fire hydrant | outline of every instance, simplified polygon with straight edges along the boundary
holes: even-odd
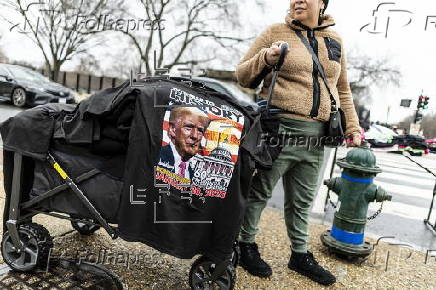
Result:
[[[373,184],[373,180],[376,175],[382,171],[376,164],[376,158],[371,149],[367,145],[352,149],[348,152],[345,158],[340,159],[336,162],[339,167],[343,169],[341,177],[325,180],[324,183],[327,187],[338,195],[338,201],[337,208],[334,218],[332,229],[325,232],[321,235],[321,242],[333,252],[341,254],[351,258],[358,257],[365,257],[371,254],[373,248],[371,244],[364,241],[364,232],[367,219],[367,214],[369,203],[375,201],[382,202],[393,198],[382,188]]]

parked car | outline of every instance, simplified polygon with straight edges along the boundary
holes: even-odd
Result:
[[[386,127],[379,125],[374,124],[370,126],[369,130],[365,132],[365,139],[375,148],[385,148],[394,146],[396,144],[394,141],[395,137],[399,135],[392,130]]]
[[[230,83],[225,83],[221,81],[219,81],[215,79],[204,77],[194,77],[193,80],[196,81],[204,83],[207,86],[212,88],[221,93],[229,95],[234,97],[241,103],[254,109],[258,107],[257,106],[253,99],[251,98],[240,90],[237,86]]]
[[[0,98],[10,100],[16,107],[43,105],[41,104],[54,103],[66,103],[70,104],[75,103],[75,93],[70,89],[51,81],[40,73],[24,67],[16,65],[0,64]]]
[[[421,156],[429,153],[429,148],[427,143],[426,142],[425,138],[416,135],[404,134],[406,135],[397,136],[394,138],[394,142],[399,145],[399,150],[402,151],[409,151],[412,156]]]

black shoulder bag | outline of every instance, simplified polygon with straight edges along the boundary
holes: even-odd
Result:
[[[308,41],[299,30],[294,30],[297,35],[311,54],[312,58],[315,63],[329,94],[331,102],[331,111],[329,120],[326,124],[326,137],[324,141],[324,145],[334,147],[340,146],[344,141],[344,131],[346,127],[346,122],[345,115],[342,109],[337,107],[336,101],[333,96],[331,92],[330,88],[327,82],[325,72],[317,56]]]

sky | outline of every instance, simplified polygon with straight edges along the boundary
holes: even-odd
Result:
[[[386,86],[380,87],[371,87],[372,103],[366,104],[371,110],[371,120],[396,122],[413,113],[412,109],[399,107],[400,99],[413,99],[412,107],[416,108],[416,101],[421,92],[430,97],[430,109],[427,113],[436,113],[436,79],[434,71],[436,64],[436,0],[400,0],[396,1],[360,0],[331,0],[326,13],[331,14],[334,18],[337,25],[333,28],[342,36],[346,51],[358,51],[376,58],[388,56],[393,65],[398,67],[403,76],[399,87]],[[240,11],[242,20],[246,24],[240,34],[254,36],[272,23],[283,22],[289,5],[289,0],[263,0],[265,4],[265,10],[245,9]],[[4,35],[1,44],[9,58],[16,60],[25,60],[29,62],[42,63],[41,55],[34,48],[33,44],[16,33],[8,33],[7,25],[0,25],[0,29]],[[379,6],[376,17],[372,13]],[[67,69],[72,65],[66,64]],[[110,61],[110,58],[102,61]]]
[[[398,67],[403,76],[399,87],[386,86],[381,88],[373,87],[372,92],[373,103],[369,104],[371,111],[371,120],[397,122],[407,115],[411,115],[414,111],[399,106],[401,98],[415,100],[411,107],[416,108],[416,101],[421,92],[430,97],[430,108],[427,113],[436,113],[436,5],[436,0],[395,1],[353,0],[331,0],[326,12],[334,17],[336,24],[334,28],[342,37],[347,52],[353,50],[376,57],[389,57],[391,63]],[[284,16],[289,5],[289,0],[274,0],[274,5],[270,5],[262,20],[266,25],[277,22],[283,22]],[[374,22],[373,11],[382,3],[395,3],[381,5],[377,14],[377,24],[374,30]],[[426,31],[425,27],[428,16],[434,16],[429,18]],[[410,12],[393,11],[389,10],[405,10]],[[411,24],[402,27],[412,19]],[[387,110],[390,105],[390,111],[387,117]],[[362,26],[370,24],[361,31]],[[250,17],[250,10],[245,17]],[[386,37],[386,27],[388,27],[388,32]],[[389,17],[389,26],[386,25]]]

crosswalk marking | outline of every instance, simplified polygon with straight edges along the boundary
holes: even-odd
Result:
[[[382,214],[387,214],[399,217],[415,220],[423,220],[427,217],[428,211],[433,194],[433,189],[435,185],[436,179],[429,173],[403,156],[384,152],[374,152],[377,160],[377,165],[381,168],[383,172],[377,175],[373,184],[383,187],[388,193],[393,196],[393,200],[384,203]],[[431,165],[436,167],[436,159],[425,157],[416,157],[415,161],[420,163],[425,166]],[[380,203],[370,203],[368,216],[380,208]],[[324,203],[317,200],[318,206],[312,210],[315,213],[323,213],[323,209],[319,205]],[[336,165],[334,172],[334,177],[340,176],[342,170]],[[345,157],[346,150],[338,150],[338,159]],[[331,198],[332,202],[337,202],[337,196],[332,193]],[[320,192],[326,192],[326,188],[322,185]],[[432,217],[436,215],[436,210]]]
[[[378,164],[377,165],[383,169],[384,168],[388,169],[392,169],[405,170],[409,172],[413,172],[421,174],[427,174],[427,172],[423,169],[417,166],[410,162],[409,164],[404,164],[400,165],[389,163],[386,161],[381,161],[383,162],[378,162]]]
[[[432,194],[432,190],[418,190],[410,186],[400,185],[389,183],[378,181],[376,181],[375,184],[382,187],[383,188],[390,194],[395,198],[395,194],[400,194],[404,196],[427,199],[427,200],[431,200]]]
[[[390,201],[384,203],[382,213],[385,214],[389,214],[398,216],[410,219],[419,220],[424,220],[427,216],[428,212],[428,208],[414,206],[399,202]],[[369,207],[370,210],[375,211],[380,208],[380,203],[371,203]]]
[[[434,184],[435,184],[434,180],[431,179],[431,175],[423,174],[422,176],[418,177],[410,176],[406,173],[405,172],[401,173],[381,172],[383,173],[378,174],[375,180],[379,180],[388,179],[396,180],[401,179],[408,184],[415,184],[420,188],[424,187],[427,189],[433,189]]]
[[[389,179],[393,180],[397,180],[401,179],[403,181],[408,184],[415,184],[419,189],[423,189],[423,187],[427,190],[432,190],[435,184],[435,180],[432,180],[432,176],[426,172],[421,175],[417,176],[415,175],[411,176],[409,172],[402,170],[397,170],[399,169],[392,170],[389,168],[389,171],[394,171],[394,173],[385,171],[377,175],[374,180],[375,183],[379,182],[383,182],[383,180]],[[335,171],[335,176],[339,176],[341,173],[341,169],[337,168],[336,167]],[[383,169],[388,169],[387,167],[380,167]]]

